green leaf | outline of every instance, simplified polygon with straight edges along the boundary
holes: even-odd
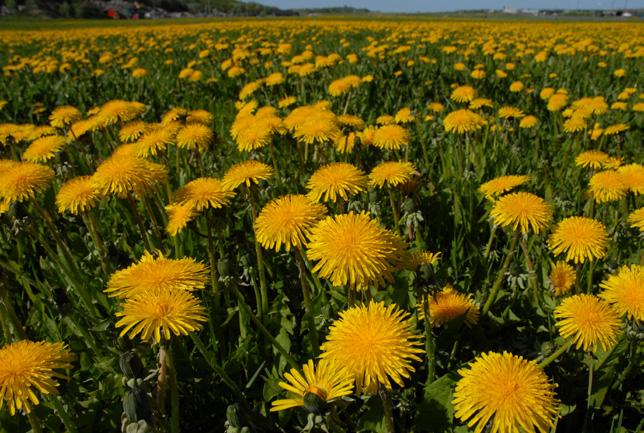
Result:
[[[452,405],[453,389],[457,379],[453,376],[448,374],[439,378],[433,382],[425,386],[423,400],[418,406],[415,420],[416,426],[416,431],[429,433],[446,431],[451,427],[454,414],[454,409]]]
[[[386,426],[384,418],[384,412],[382,402],[378,396],[372,396],[366,403],[367,411],[363,413],[358,422],[358,431],[363,432],[386,433]]]

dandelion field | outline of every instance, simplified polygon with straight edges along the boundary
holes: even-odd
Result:
[[[0,432],[468,432],[634,432],[643,430],[642,354],[644,295],[641,243],[644,227],[642,145],[644,94],[640,88],[644,42],[641,23],[623,23],[304,19],[214,21],[38,30],[0,29],[0,420]]]

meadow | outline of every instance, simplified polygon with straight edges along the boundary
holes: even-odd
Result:
[[[644,282],[642,254],[644,170],[642,158],[644,28],[640,23],[389,19],[259,19],[100,24],[81,21],[0,28],[0,432],[388,432],[543,432],[638,432],[644,428],[643,356]]]

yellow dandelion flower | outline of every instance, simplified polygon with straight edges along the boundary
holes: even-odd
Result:
[[[287,108],[292,105],[296,103],[297,101],[296,97],[292,96],[288,96],[278,101],[278,107],[281,108]]]
[[[341,134],[335,115],[329,111],[323,110],[315,110],[310,117],[297,126],[292,136],[303,143],[312,144],[322,144],[331,141],[335,141]]]
[[[618,200],[625,196],[627,192],[627,186],[623,183],[622,178],[618,172],[613,170],[609,170],[596,173],[590,178],[589,185],[589,194],[595,201],[601,203]]]
[[[23,160],[36,163],[41,162],[45,162],[55,157],[56,154],[67,144],[67,140],[65,137],[56,135],[51,135],[39,138],[33,141],[27,148],[22,155]]]
[[[335,144],[336,150],[340,153],[351,153],[355,145],[356,140],[356,136],[355,132],[351,132],[346,135],[342,135],[337,138]]]
[[[119,131],[119,140],[123,143],[129,143],[133,142],[141,137],[147,130],[147,126],[145,122],[141,121],[135,121],[123,125]]]
[[[469,104],[469,109],[473,110],[482,108],[483,107],[492,107],[493,103],[491,99],[485,98],[477,98],[472,100]]]
[[[564,132],[573,133],[583,131],[587,126],[586,120],[580,116],[572,116],[564,122],[563,127]]]
[[[352,128],[356,130],[361,130],[365,128],[365,123],[359,116],[347,114],[337,116],[337,120],[340,125],[346,127]]]
[[[213,140],[214,136],[213,132],[209,127],[199,123],[194,123],[187,125],[178,131],[176,137],[176,143],[177,147],[195,150],[202,152],[207,149]]]
[[[395,123],[403,124],[412,123],[415,119],[415,117],[411,109],[407,107],[401,109],[395,114],[394,119]]]
[[[353,390],[354,379],[343,366],[336,364],[323,358],[315,365],[313,360],[309,360],[302,368],[303,374],[294,368],[284,374],[285,381],[279,381],[278,386],[292,394],[294,398],[273,400],[270,412],[285,410],[296,407],[303,407],[313,413],[323,413],[326,405],[341,397],[352,394]]]
[[[499,117],[503,119],[520,118],[524,117],[525,115],[522,110],[512,106],[504,106],[499,109],[497,113]]]
[[[131,340],[140,334],[140,338],[144,341],[154,340],[158,343],[163,339],[169,340],[172,336],[186,335],[201,329],[202,323],[208,320],[207,311],[191,293],[183,290],[154,290],[141,293],[132,298],[125,299],[122,305],[122,311],[115,313],[120,319],[116,324],[116,328],[123,328],[120,333],[121,337],[127,335]]]
[[[493,179],[484,183],[479,187],[479,191],[482,192],[487,199],[492,200],[496,197],[525,183],[531,178],[526,175],[505,175]]]
[[[549,224],[552,218],[552,208],[541,198],[528,192],[518,192],[505,195],[495,202],[490,214],[495,224],[504,227],[511,226],[514,231],[520,229],[522,234],[526,234],[531,229],[537,234]]]
[[[165,178],[167,174],[167,170],[164,166],[141,159],[127,154],[121,155],[113,155],[99,165],[92,177],[92,182],[102,195],[113,194],[120,198],[125,198],[132,193],[139,195],[144,195],[151,191],[155,186]]]
[[[642,232],[644,231],[644,206],[631,213],[628,217],[628,221],[630,226],[638,229]]]
[[[428,251],[410,251],[404,256],[402,267],[409,270],[414,270],[421,266],[426,265],[432,265],[437,264],[442,254],[440,251],[436,253]]]
[[[265,206],[258,215],[254,225],[255,234],[258,242],[265,248],[279,250],[283,245],[288,252],[292,248],[301,248],[306,245],[306,238],[310,235],[312,227],[317,221],[325,215],[326,211],[324,206],[303,195],[287,195],[272,201]]]
[[[373,145],[379,148],[389,150],[397,150],[409,144],[409,132],[404,128],[395,124],[391,124],[382,126],[376,129],[373,136]]]
[[[146,108],[144,104],[137,102],[132,102],[120,100],[113,100],[107,102],[102,106],[97,114],[97,120],[98,124],[107,126],[119,122],[127,122],[136,118],[145,112]]]
[[[197,214],[196,209],[188,202],[186,203],[170,204],[165,207],[168,214],[168,222],[166,228],[166,232],[171,236],[176,236],[180,231],[184,229],[187,225]]]
[[[64,128],[68,126],[74,122],[81,119],[82,113],[76,108],[72,106],[64,106],[58,107],[54,109],[49,117],[50,125],[56,128]]]
[[[158,153],[166,150],[167,146],[173,144],[175,140],[175,134],[172,128],[164,127],[148,127],[147,129],[136,143],[136,156],[140,158],[145,158],[151,156],[156,156]]]
[[[339,162],[341,163],[332,163],[319,168],[311,177],[307,183],[308,196],[315,201],[328,201],[335,202],[340,198],[346,201],[351,196],[359,193],[365,190],[367,179],[364,173],[352,164]]]
[[[444,110],[444,105],[440,103],[436,102],[431,102],[433,103],[428,104],[428,109],[433,112],[435,113],[439,113]]]
[[[0,410],[6,402],[11,415],[15,415],[16,411],[23,410],[27,413],[31,412],[32,408],[40,403],[36,391],[43,395],[56,394],[58,383],[53,379],[66,377],[54,370],[72,368],[71,362],[75,357],[63,343],[37,342],[26,340],[8,344],[0,349]]]
[[[184,108],[180,107],[173,107],[161,116],[161,125],[166,125],[170,123],[184,119],[188,114],[188,110]]]
[[[195,123],[199,123],[205,125],[211,125],[214,121],[214,117],[211,113],[206,110],[200,109],[192,110],[187,113],[186,120],[187,124]]]
[[[92,180],[91,176],[80,176],[70,180],[62,185],[56,196],[56,205],[60,213],[67,211],[74,215],[85,212],[95,207],[101,197]]]
[[[576,279],[576,272],[573,267],[568,264],[564,261],[558,261],[553,267],[549,276],[552,287],[556,296],[560,296],[568,292],[572,287]]]
[[[611,305],[592,295],[586,294],[572,296],[564,299],[554,312],[557,327],[562,337],[572,339],[577,349],[581,348],[585,351],[596,351],[600,344],[604,351],[609,350],[617,341],[617,337],[620,331],[621,324],[619,314]]]
[[[612,305],[621,315],[625,315],[630,319],[644,321],[644,266],[636,265],[622,266],[616,274],[611,275],[600,284],[600,287],[604,289],[599,296]]]
[[[527,433],[548,433],[554,425],[559,411],[559,402],[554,391],[556,385],[549,382],[548,378],[535,362],[507,352],[500,353],[488,352],[480,355],[465,368],[459,370],[460,379],[455,388],[453,403],[456,416],[476,433],[481,433],[489,424],[491,433],[515,433],[520,431]]]
[[[625,131],[629,129],[629,125],[622,123],[618,124],[616,124],[607,126],[604,130],[604,135],[615,135]]]
[[[638,195],[644,193],[644,165],[634,163],[622,166],[617,169],[618,174],[622,182],[628,190]]]
[[[405,162],[392,161],[388,162],[384,162],[374,167],[369,175],[370,185],[382,188],[386,186],[393,187],[407,182],[417,173],[415,168],[411,162]]]
[[[223,183],[220,179],[205,177],[193,180],[180,188],[175,192],[175,201],[182,204],[190,204],[195,210],[199,212],[207,208],[221,208],[228,205],[235,195],[234,191],[224,188]]]
[[[578,263],[600,259],[605,256],[608,239],[608,234],[604,225],[600,222],[590,218],[574,216],[565,219],[559,222],[555,228],[548,241],[548,245],[553,254],[558,255],[566,253],[566,260]]]
[[[168,291],[191,291],[204,288],[209,276],[207,267],[191,258],[170,259],[160,254],[156,256],[146,252],[139,261],[124,269],[114,272],[111,276],[104,291],[112,297],[127,298],[141,294],[147,291],[163,290]]]
[[[470,295],[460,293],[455,290],[451,284],[448,284],[438,293],[434,296],[430,297],[428,306],[429,310],[430,321],[436,326],[441,326],[455,319],[465,316],[463,322],[467,327],[471,327],[477,323],[480,315],[479,307],[474,303]],[[424,311],[425,302],[418,302],[417,308],[419,321],[425,319]]]
[[[257,184],[262,180],[266,180],[272,176],[273,172],[271,167],[258,161],[250,160],[238,163],[229,168],[222,179],[223,187],[228,190],[233,190],[245,183],[248,188],[253,184]]]
[[[460,134],[472,132],[480,129],[486,122],[481,116],[471,110],[461,109],[462,110],[457,110],[450,113],[444,118],[443,123],[446,132],[454,132]]]
[[[394,122],[394,117],[390,115],[386,114],[382,115],[381,115],[376,118],[376,123],[379,125],[386,125],[393,124]]]
[[[238,148],[241,151],[250,151],[264,147],[270,144],[275,130],[275,120],[280,121],[279,117],[269,118],[265,118],[259,119],[254,116],[248,116],[244,119],[240,120],[236,126],[241,128],[234,138]]]
[[[392,279],[392,274],[400,259],[404,246],[402,240],[395,234],[381,226],[377,221],[372,219],[365,213],[356,214],[352,213],[326,217],[313,227],[310,234],[307,255],[309,259],[317,262],[313,268],[313,272],[328,280],[335,286],[343,286],[347,285],[359,289],[365,289],[371,285],[381,286]]]
[[[346,367],[349,373],[354,376],[356,384],[356,392],[374,393],[380,383],[387,389],[392,389],[392,381],[402,387],[404,378],[410,378],[410,373],[415,371],[412,365],[413,361],[420,361],[419,354],[423,353],[419,335],[415,333],[408,313],[401,310],[394,304],[387,306],[382,302],[370,301],[369,305],[360,305],[340,312],[340,318],[331,325],[326,341],[321,346],[321,358]]]
[[[54,172],[49,167],[29,162],[10,164],[6,170],[0,174],[0,197],[5,203],[9,204],[33,199],[39,193],[45,190],[53,180],[54,176]]]
[[[521,91],[525,88],[524,84],[520,81],[516,81],[512,83],[511,84],[509,88],[510,92],[517,93]]]
[[[580,153],[575,160],[576,165],[586,168],[598,169],[609,160],[609,155],[601,151],[597,150],[591,150]]]
[[[548,111],[559,111],[567,105],[568,101],[568,95],[564,93],[556,93],[548,98],[547,107]]]
[[[460,86],[455,88],[450,95],[450,99],[456,102],[462,103],[469,102],[473,101],[476,96],[476,91],[473,87],[465,85],[466,86]]]

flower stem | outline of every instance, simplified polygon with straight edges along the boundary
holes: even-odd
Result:
[[[534,266],[532,261],[530,255],[527,245],[524,238],[522,237],[519,243],[524,255],[529,276],[530,287],[531,287],[533,297],[533,301],[536,305],[539,301],[539,290],[536,273],[534,269]]]
[[[40,420],[34,412],[35,411],[31,410],[27,414],[28,419],[30,424],[32,433],[42,433],[41,421]]]
[[[481,313],[484,317],[485,316],[494,302],[497,294],[503,281],[506,272],[510,264],[516,245],[519,234],[519,232],[515,231],[511,244],[508,250],[504,261],[501,268],[498,273],[490,293],[485,303]]]
[[[309,336],[314,357],[317,357],[319,352],[319,339],[316,327],[309,286],[306,276],[306,266],[302,254],[302,249],[298,248],[295,254],[299,273],[305,309],[305,313],[307,317],[309,332]]]
[[[147,234],[143,221],[137,209],[137,205],[132,195],[128,191],[127,196],[127,200],[133,217],[136,221],[139,228],[140,233],[145,246],[146,250],[151,253],[153,252],[150,241]]]
[[[0,319],[4,323],[10,322],[18,339],[28,339],[25,331],[17,316],[9,297],[7,289],[4,284],[0,281]],[[8,339],[5,343],[6,344],[10,343]]]
[[[254,240],[258,272],[260,284],[260,297],[261,303],[258,304],[259,316],[263,320],[268,311],[268,295],[266,275],[265,273],[262,249],[256,238]],[[251,207],[252,224],[254,226],[257,216],[257,207],[256,198],[251,187],[247,187],[247,190]]]
[[[192,332],[190,335],[195,345],[208,364],[213,370],[232,391],[238,401],[245,401],[245,398],[236,383],[215,360],[213,355],[208,352],[203,342],[196,333]]]
[[[57,415],[65,427],[66,433],[76,433],[77,429],[68,412],[64,407],[60,399],[56,396],[52,396],[49,400],[55,411]]]
[[[393,433],[395,432],[392,406],[390,397],[388,391],[381,385],[379,385],[379,395],[382,401],[383,405],[384,416],[386,427],[387,433]]]
[[[540,362],[538,366],[543,369],[555,360],[561,355],[572,345],[573,341],[569,339],[563,343],[560,347],[549,356]]]
[[[428,359],[428,371],[427,384],[433,383],[435,376],[436,361],[435,356],[435,343],[432,332],[432,326],[430,318],[430,312],[429,307],[430,295],[425,293],[423,303],[424,322],[426,338],[426,355]]]
[[[67,276],[84,304],[90,313],[96,317],[100,317],[99,313],[92,301],[92,298],[79,278],[81,278],[81,273],[68,244],[57,229],[54,223],[52,215],[47,209],[43,208],[34,200],[32,202],[35,208],[45,222],[50,234],[62,252],[68,269]],[[44,238],[41,242],[45,243]]]
[[[399,220],[400,219],[399,214],[398,208],[395,202],[395,199],[393,191],[391,188],[388,188],[390,204],[392,211],[394,223],[394,228],[396,231],[398,230]]]
[[[169,375],[168,379],[170,387],[170,400],[171,404],[170,421],[170,433],[180,433],[180,403],[178,389],[178,382],[176,369],[174,359],[170,350],[166,351],[166,352],[166,363],[168,367]]]
[[[160,344],[158,356],[158,366],[159,364],[158,372],[156,390],[156,402],[160,417],[160,419],[164,419],[165,409],[165,398],[167,385],[168,375],[167,350],[164,344]]]
[[[213,224],[210,211],[209,209],[206,209],[206,222],[207,228],[208,250],[210,264],[211,282],[212,287],[215,297],[215,305],[218,310],[220,303],[219,274],[218,276],[216,254],[215,256],[214,240],[212,232],[212,226]]]
[[[264,336],[280,353],[293,368],[299,369],[300,367],[281,344],[276,340],[264,326],[262,323],[252,311],[245,301],[244,297],[235,285],[233,289],[238,300],[238,304],[246,313]]]
[[[107,251],[101,237],[100,237],[95,219],[92,210],[90,210],[83,215],[83,219],[87,227],[91,237],[99,255],[102,268],[106,276],[109,276],[111,272],[111,267],[109,262],[107,258]]]
[[[587,293],[590,294],[592,293],[593,285],[593,277],[594,265],[594,261],[590,260],[589,262],[589,266],[587,276]]]
[[[490,231],[490,235],[484,251],[484,259],[488,259],[495,235],[496,231],[496,226],[493,225]]]

